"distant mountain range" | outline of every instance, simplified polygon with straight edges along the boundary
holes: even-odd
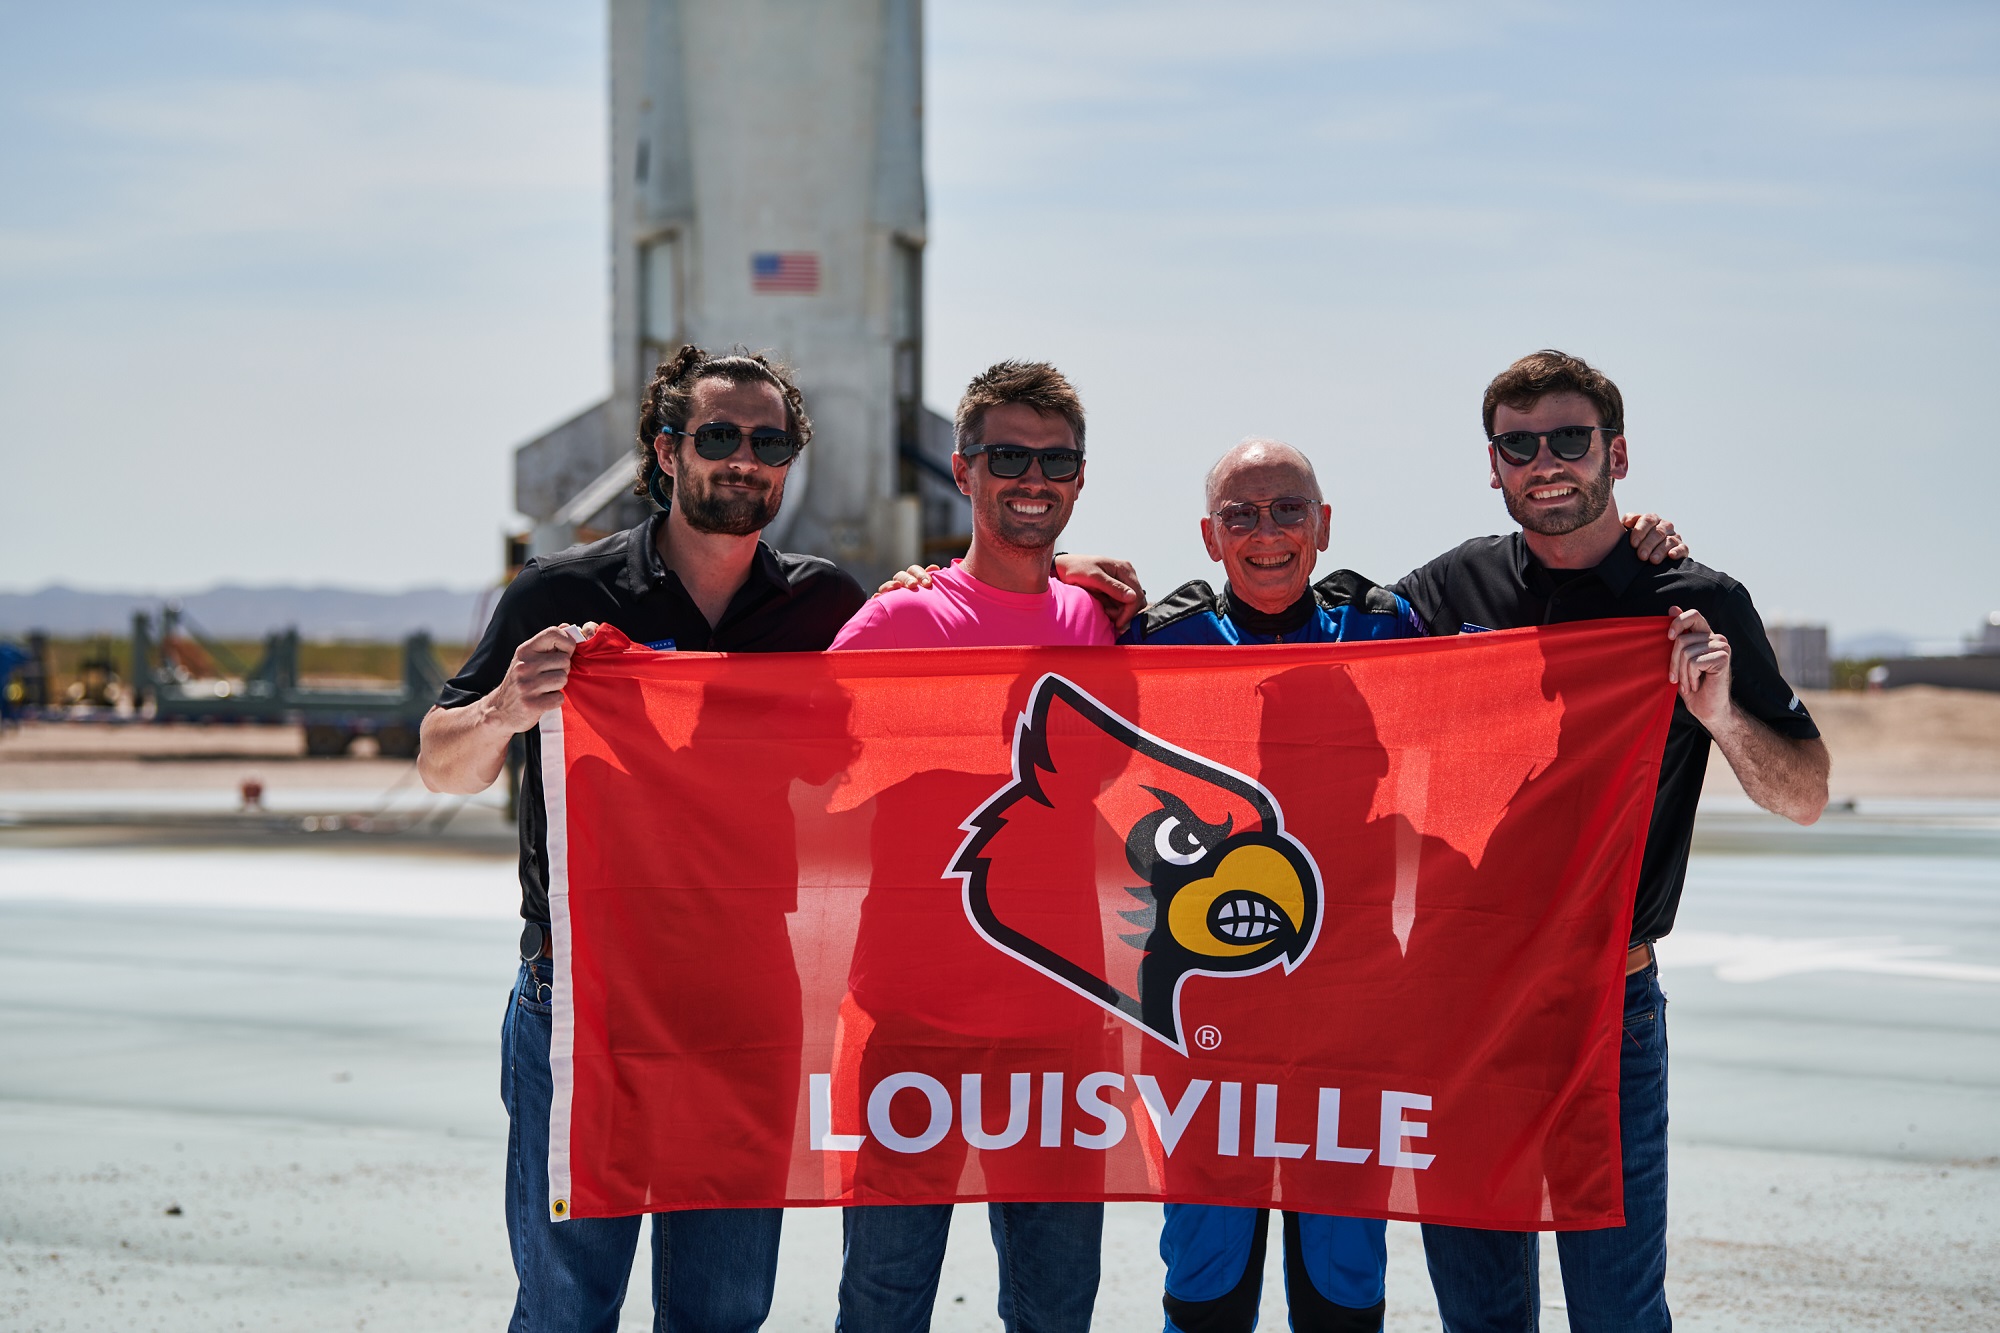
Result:
[[[397,593],[379,593],[332,587],[224,585],[175,598],[203,634],[232,639],[256,639],[275,630],[295,625],[306,638],[393,642],[421,628],[442,643],[468,643],[478,635],[491,608],[495,592],[428,587]],[[156,614],[168,598],[154,594],[89,592],[55,585],[30,593],[0,593],[0,635],[15,637],[37,630],[60,636],[128,633],[133,610]],[[1917,645],[1909,637],[1889,631],[1833,635],[1832,656],[1846,658],[1899,657],[1918,647],[1927,652],[1957,651],[1954,645]]]
[[[481,630],[494,593],[431,587],[386,594],[333,587],[252,587],[228,585],[169,598],[160,595],[80,591],[56,585],[28,593],[0,593],[0,635],[17,636],[37,630],[60,636],[129,633],[133,611],[144,610],[156,616],[165,601],[177,601],[198,630],[212,637],[255,640],[272,631],[294,626],[309,639],[393,641],[423,629],[441,643],[465,643]]]
[[[1915,646],[1915,641],[1908,636],[1888,631],[1876,631],[1851,635],[1832,635],[1831,651],[1833,657],[1860,660],[1871,658],[1898,658],[1908,656]]]

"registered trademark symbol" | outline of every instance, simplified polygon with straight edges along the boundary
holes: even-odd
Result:
[[[1203,1025],[1197,1029],[1194,1035],[1196,1044],[1203,1050],[1214,1050],[1220,1046],[1222,1039],[1222,1035],[1217,1027],[1210,1025]]]

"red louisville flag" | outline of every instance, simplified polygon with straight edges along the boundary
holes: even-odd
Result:
[[[1660,622],[1648,619],[1399,642],[1245,648],[1005,649],[729,656],[649,651],[607,628],[579,648],[564,705],[542,722],[556,966],[551,1196],[558,1219],[713,1206],[1126,1199],[1224,1203],[1522,1229],[1588,1228],[1622,1222],[1617,1086],[1624,957],[1634,892],[1671,708]]]

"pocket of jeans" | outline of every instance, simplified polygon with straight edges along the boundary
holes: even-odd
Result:
[[[538,986],[531,980],[522,985],[517,991],[516,1004],[522,1010],[528,1013],[546,1017],[552,1014],[552,1006],[548,1000],[536,998],[537,994],[547,994],[550,988],[545,985]]]

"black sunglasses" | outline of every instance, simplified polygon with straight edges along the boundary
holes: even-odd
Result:
[[[1042,474],[1048,481],[1057,482],[1073,479],[1080,471],[1084,457],[1082,450],[1066,447],[1036,448],[1007,444],[982,444],[966,448],[960,451],[968,459],[985,454],[991,475],[1005,480],[1024,476],[1032,461],[1039,460]]]
[[[1533,462],[1539,452],[1541,440],[1546,440],[1551,454],[1557,459],[1568,462],[1578,461],[1588,453],[1595,434],[1601,431],[1614,435],[1620,432],[1610,427],[1573,425],[1556,428],[1547,432],[1516,430],[1489,436],[1489,441],[1505,460],[1516,466],[1524,466]]]
[[[713,461],[723,460],[735,454],[743,442],[745,431],[736,424],[718,421],[708,423],[689,431],[667,427],[665,433],[692,438],[698,456]],[[752,453],[759,462],[769,467],[784,467],[793,461],[803,446],[787,432],[774,428],[754,428],[748,432]]]
[[[1245,535],[1258,530],[1261,514],[1268,511],[1274,524],[1281,528],[1297,526],[1307,521],[1315,506],[1313,501],[1301,496],[1283,496],[1264,503],[1236,502],[1226,504],[1213,513],[1228,532],[1237,535]]]

